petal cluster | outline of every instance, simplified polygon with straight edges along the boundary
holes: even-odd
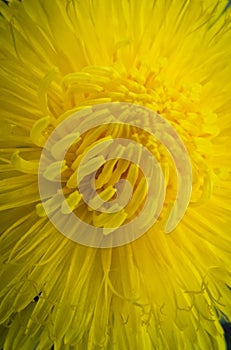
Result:
[[[1,114],[0,199],[1,221],[0,253],[0,344],[5,350],[28,349],[46,350],[52,348],[62,350],[177,349],[225,349],[223,330],[219,322],[221,318],[231,319],[230,289],[231,285],[230,256],[231,165],[230,150],[231,141],[230,96],[231,85],[230,44],[231,34],[230,7],[227,1],[132,0],[128,1],[11,0],[8,5],[0,1],[0,61],[0,108]],[[165,177],[167,195],[163,210],[156,224],[143,236],[130,244],[110,249],[97,249],[80,245],[66,238],[51,224],[41,203],[38,187],[38,171],[41,152],[52,131],[70,115],[87,107],[109,102],[126,102],[144,106],[164,117],[175,129],[184,143],[190,157],[193,173],[192,196],[186,215],[174,231],[166,236],[164,227],[177,191],[175,168],[167,152],[159,142],[143,131],[130,127],[101,126],[85,134],[72,145],[63,164],[62,182],[68,208],[64,203],[62,210],[75,212],[86,222],[103,227],[111,226],[103,214],[98,215],[83,203],[76,190],[76,170],[83,155],[94,145],[106,138],[123,137],[132,139],[148,147],[158,160]],[[125,178],[132,183],[135,194],[124,216],[116,217],[121,225],[135,216],[147,193],[139,169],[131,163],[121,160],[109,162],[99,170],[96,185],[103,198],[108,201],[114,198],[114,186],[118,179]],[[54,182],[57,168],[55,164],[44,171],[44,176]],[[57,159],[67,140],[63,138],[54,149]],[[55,212],[56,199],[52,198],[47,205],[46,210]]]

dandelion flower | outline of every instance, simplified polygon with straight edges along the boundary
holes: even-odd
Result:
[[[8,5],[0,1],[0,41],[1,179],[0,207],[1,211],[0,262],[0,346],[7,350],[21,349],[56,350],[93,349],[177,349],[225,349],[224,335],[219,320],[223,317],[231,319],[230,224],[231,170],[230,147],[231,35],[230,4],[226,1],[133,0],[129,1],[25,0],[11,0]],[[71,147],[62,175],[63,190],[70,208],[87,222],[107,227],[104,217],[82,203],[75,191],[75,184],[72,176],[81,156],[94,144],[106,137],[128,137],[148,147],[157,159],[163,171],[166,185],[166,197],[163,209],[156,223],[137,240],[115,248],[93,248],[76,243],[59,232],[49,219],[41,203],[38,187],[38,171],[40,156],[46,141],[56,127],[71,115],[88,107],[111,102],[123,102],[145,107],[161,116],[177,131],[189,154],[193,175],[192,192],[187,212],[177,227],[169,234],[164,234],[164,227],[172,204],[176,196],[176,176],[174,167],[163,145],[144,131],[104,125],[86,133]],[[100,169],[96,180],[98,190],[105,199],[111,199],[115,183],[121,178],[130,179],[134,189],[134,197],[128,205],[125,217],[116,217],[122,226],[126,220],[133,220],[146,192],[140,171],[130,162],[118,159],[109,161]],[[48,211],[56,210],[54,198],[48,205]],[[54,167],[45,173],[52,178],[55,171]],[[63,147],[61,142],[57,151]]]

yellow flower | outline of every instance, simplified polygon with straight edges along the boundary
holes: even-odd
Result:
[[[8,6],[1,1],[0,35],[1,39],[0,50],[1,169],[0,194],[1,221],[0,254],[1,269],[0,274],[0,345],[6,350],[49,350],[53,344],[56,350],[93,349],[139,349],[181,349],[225,349],[223,331],[219,321],[222,316],[231,319],[230,289],[231,283],[230,258],[230,225],[231,169],[230,146],[231,36],[230,10],[227,1],[131,0],[98,0],[94,1],[62,0],[11,0]],[[145,234],[128,244],[110,248],[98,248],[85,246],[65,237],[46,216],[56,210],[56,199],[50,198],[45,211],[41,201],[38,188],[38,173],[40,156],[46,141],[55,129],[76,112],[83,113],[86,107],[113,102],[127,102],[147,108],[167,120],[181,138],[189,154],[193,173],[192,193],[187,211],[179,225],[169,235],[163,232],[177,192],[177,179],[174,165],[163,145],[146,131],[133,126],[103,125],[86,132],[68,150],[62,170],[62,189],[69,207],[86,223],[105,228],[133,220],[139,211],[147,192],[141,173],[137,166],[126,160],[110,160],[99,169],[96,181],[97,189],[104,200],[111,200],[115,194],[114,187],[119,179],[128,179],[133,184],[134,194],[123,215],[115,216],[109,226],[104,214],[99,215],[78,197],[74,176],[83,156],[91,147],[108,138],[129,138],[147,147],[157,159],[163,171],[166,185],[166,198],[159,219]],[[43,170],[43,175],[54,182],[57,166]],[[62,137],[54,152],[60,152],[67,139]]]

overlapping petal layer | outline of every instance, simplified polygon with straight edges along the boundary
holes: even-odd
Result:
[[[4,350],[25,349],[49,349],[53,344],[55,349],[146,349],[225,349],[223,332],[218,320],[223,316],[231,319],[230,290],[231,283],[230,256],[231,139],[230,99],[231,81],[230,49],[231,30],[230,13],[226,1],[135,1],[73,1],[13,0],[8,6],[0,2],[0,61],[1,158],[0,205],[2,221],[0,243],[1,247],[0,306],[1,340]],[[181,137],[189,153],[193,170],[193,189],[190,205],[180,225],[169,235],[164,234],[163,229],[172,203],[176,194],[176,175],[166,151],[158,142],[131,128],[103,128],[87,133],[67,160],[68,167],[63,174],[65,194],[83,220],[105,225],[103,217],[99,218],[86,208],[79,206],[71,176],[80,156],[94,143],[107,136],[132,138],[149,147],[160,163],[166,178],[167,194],[164,210],[157,223],[141,238],[125,246],[109,249],[96,249],[79,245],[69,240],[56,230],[41,208],[37,180],[38,165],[42,147],[53,129],[74,112],[96,104],[118,101],[143,105],[158,113],[169,121]],[[130,164],[119,161],[105,165],[97,180],[100,191],[112,187],[121,176],[132,179],[134,187],[139,195],[127,213],[132,217],[143,194],[143,184],[135,167]]]

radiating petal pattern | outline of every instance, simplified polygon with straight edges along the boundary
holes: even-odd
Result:
[[[231,137],[231,79],[231,21],[230,2],[222,0],[159,0],[83,0],[11,0],[8,5],[0,1],[0,116],[1,120],[0,137],[0,201],[1,219],[0,254],[0,345],[5,350],[49,350],[52,346],[57,350],[135,350],[187,350],[226,349],[223,331],[219,321],[223,318],[231,320],[231,272],[230,267],[231,245],[231,159],[230,155]],[[98,248],[81,245],[66,237],[53,225],[48,216],[57,210],[57,196],[50,197],[48,192],[45,208],[39,194],[38,178],[40,156],[52,132],[72,115],[97,105],[120,102],[144,107],[165,119],[177,133],[185,146],[191,162],[193,181],[189,205],[183,219],[169,235],[164,230],[177,194],[177,178],[174,164],[163,144],[145,130],[134,127],[109,124],[95,127],[80,136],[76,131],[60,139],[51,150],[56,161],[43,170],[44,177],[53,183],[61,173],[62,191],[66,199],[61,209],[65,215],[73,213],[86,223],[107,229],[134,219],[141,208],[147,193],[141,170],[129,160],[111,159],[99,168],[94,185],[102,199],[109,202],[114,199],[116,183],[123,178],[130,182],[133,189],[133,196],[125,211],[109,222],[104,213],[99,213],[84,202],[76,189],[76,174],[82,158],[95,146],[109,139],[120,138],[129,139],[146,147],[158,161],[164,176],[166,195],[162,211],[155,224],[143,235],[130,243],[113,248]],[[63,162],[62,150],[72,141]],[[149,121],[142,115],[144,125]]]

